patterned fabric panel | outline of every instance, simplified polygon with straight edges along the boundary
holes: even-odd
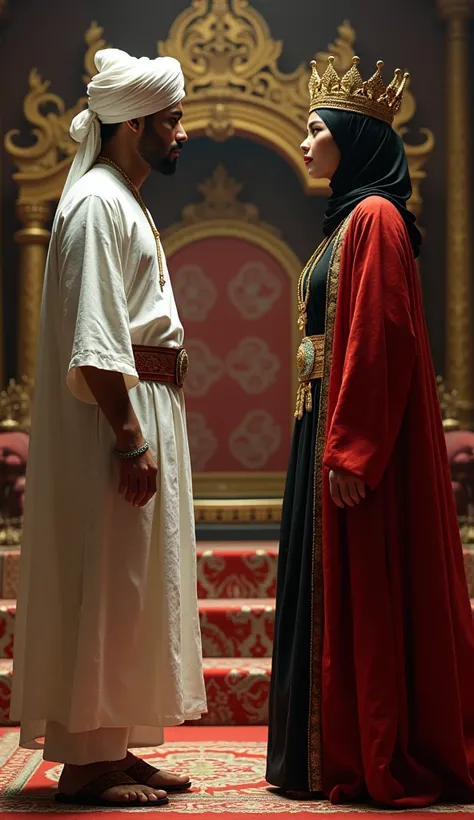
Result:
[[[177,252],[168,260],[178,309],[186,330],[185,345],[189,355],[189,368],[185,384],[189,438],[192,464],[195,472],[217,472],[281,471],[286,469],[290,444],[292,403],[292,366],[291,309],[293,284],[283,266],[267,251],[244,238],[214,237],[196,241]]]

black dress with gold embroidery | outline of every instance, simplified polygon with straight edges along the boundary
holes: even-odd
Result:
[[[269,734],[267,768],[266,776],[269,783],[287,790],[308,791],[308,736],[310,683],[312,553],[314,530],[314,472],[321,380],[316,378],[311,384],[312,412],[304,412],[302,419],[296,421],[288,470],[282,513],[278,569],[276,610],[269,712]],[[334,242],[333,240],[311,270],[306,329],[307,336],[325,334],[326,284]]]

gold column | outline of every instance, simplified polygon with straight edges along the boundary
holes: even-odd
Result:
[[[474,10],[474,0],[438,0],[438,7],[447,24],[446,94],[447,160],[447,283],[446,287],[447,325],[446,375],[449,388],[457,391],[459,399],[460,424],[474,426],[474,336],[471,279],[472,275],[471,234],[473,222],[471,207],[470,139],[469,116],[473,92],[470,88],[469,63],[469,20]]]
[[[3,221],[3,202],[2,189],[3,167],[3,157],[1,149],[3,142],[3,131],[2,122],[0,118],[0,389],[4,384],[4,372],[5,366],[4,345],[5,341],[4,328],[4,322],[3,273],[3,256],[4,252],[3,237],[4,224]],[[1,20],[1,0],[0,1],[0,22]]]
[[[15,240],[20,244],[20,261],[19,265],[20,277],[19,312],[18,347],[18,379],[25,377],[33,380],[35,372],[36,352],[40,312],[47,247],[51,233],[45,226],[48,222],[50,215],[50,208],[48,204],[18,203],[17,208],[17,214],[24,227],[15,233]]]

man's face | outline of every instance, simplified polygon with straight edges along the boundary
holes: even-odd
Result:
[[[177,161],[183,144],[187,139],[187,135],[181,124],[181,119],[183,114],[182,103],[177,104],[145,118],[143,130],[138,140],[138,150],[142,158],[150,165],[152,169],[166,175],[170,175],[175,173]]]

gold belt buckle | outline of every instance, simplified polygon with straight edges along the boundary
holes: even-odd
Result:
[[[300,384],[298,390],[295,414],[295,418],[301,420],[303,416],[304,410],[311,413],[312,407],[311,381],[317,379],[322,379],[324,370],[324,355],[325,335],[317,335],[315,336],[305,337],[301,342],[297,352],[297,373]]]
[[[175,371],[176,383],[178,387],[182,387],[188,371],[189,363],[189,358],[186,350],[183,347],[179,352],[176,361],[176,369]]]
[[[324,335],[305,337],[302,341],[298,349],[297,356],[297,369],[300,382],[305,383],[313,379],[322,378],[323,374],[324,358]]]

